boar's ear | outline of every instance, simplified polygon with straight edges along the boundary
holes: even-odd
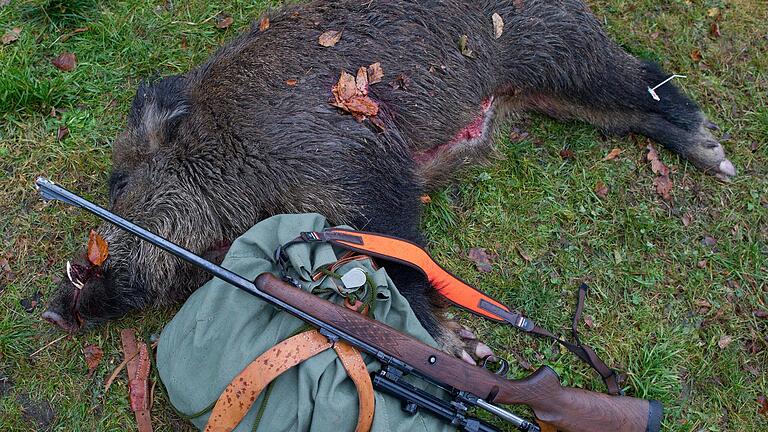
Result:
[[[136,95],[132,103],[128,118],[128,127],[136,142],[144,144],[147,148],[141,149],[148,154],[155,152],[165,143],[171,140],[182,119],[187,113],[188,106],[185,91],[186,78],[182,76],[172,76],[154,83],[144,82],[140,85]]]

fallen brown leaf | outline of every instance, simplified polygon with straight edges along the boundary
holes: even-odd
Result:
[[[498,13],[493,13],[492,18],[494,34],[495,39],[499,39],[502,36],[504,27],[504,22],[502,18]]]
[[[69,131],[68,127],[64,126],[59,126],[58,130],[57,131],[57,140],[61,142],[64,138],[68,136],[69,132]]]
[[[563,159],[573,160],[575,159],[575,155],[573,151],[567,148],[563,148],[559,153],[560,157]]]
[[[716,246],[717,242],[717,241],[713,236],[709,235],[705,235],[702,239],[701,241],[702,245],[710,247],[712,247]]]
[[[716,21],[715,21],[711,23],[710,28],[710,36],[717,38],[721,37],[721,33],[719,25],[720,24]]]
[[[478,271],[485,272],[492,272],[492,265],[490,259],[490,257],[487,252],[484,248],[471,248],[468,253],[468,258],[474,262]]]
[[[182,34],[181,39],[180,45],[182,49],[186,49],[188,46],[187,34]]]
[[[718,347],[719,345],[720,349],[724,349],[728,347],[732,342],[733,340],[733,336],[728,335],[724,335],[719,339],[718,343]]]
[[[700,62],[703,58],[701,51],[698,49],[694,49],[690,54],[690,58],[695,62]]]
[[[518,253],[525,261],[530,263],[532,260],[532,259],[520,246],[516,244],[515,246]]]
[[[686,227],[688,227],[691,223],[693,219],[693,216],[689,213],[685,213],[681,218],[682,224]]]
[[[92,344],[88,344],[83,350],[84,357],[88,368],[88,372],[87,376],[91,377],[97,367],[103,356],[103,350],[99,347]]]
[[[330,30],[321,34],[318,39],[319,44],[324,47],[332,47],[336,45],[340,40],[342,36],[342,31]]]
[[[720,15],[720,9],[717,7],[711,7],[713,8],[709,8],[707,12],[707,16],[712,18],[717,17]]]
[[[263,32],[267,30],[270,26],[270,21],[268,17],[263,15],[261,19],[260,19],[258,27],[260,32]]]
[[[50,62],[57,68],[62,71],[68,72],[74,70],[76,66],[77,61],[76,54],[69,52],[64,52]]]
[[[707,260],[702,260],[697,262],[697,267],[701,269],[705,269],[706,268],[708,263]]]
[[[96,266],[101,266],[108,256],[108,246],[106,242],[95,230],[91,230],[89,236],[87,248],[87,256],[90,263]]]
[[[592,317],[588,315],[585,315],[583,319],[584,322],[586,326],[590,329],[594,328],[594,325]]]
[[[72,37],[78,34],[88,31],[90,29],[87,27],[83,27],[81,28],[77,28],[73,30],[73,31],[62,36],[59,40],[60,43],[66,42],[68,40]]]
[[[226,29],[230,27],[234,22],[234,18],[231,16],[221,14],[223,15],[219,15],[216,19],[216,28],[221,29]]]
[[[598,182],[595,187],[595,192],[598,197],[602,199],[606,198],[607,195],[609,191],[608,187],[601,181],[598,181]]]
[[[367,69],[368,80],[371,85],[381,82],[383,78],[384,74],[381,64],[379,62],[371,64]]]
[[[673,185],[671,180],[668,175],[664,175],[656,178],[653,182],[657,192],[663,199],[667,201],[671,201],[671,192]]]
[[[287,81],[286,79],[286,84],[289,86],[296,86],[298,82],[296,79],[288,79]]]
[[[11,30],[6,32],[0,39],[1,43],[5,45],[9,44],[18,40],[22,31],[22,29],[18,27],[16,27]]]
[[[757,399],[757,401],[760,405],[760,408],[758,409],[758,413],[763,415],[768,416],[768,400],[764,395],[760,395]]]
[[[623,150],[617,147],[611,150],[602,160],[603,161],[609,161],[614,159],[620,155],[623,151]]]

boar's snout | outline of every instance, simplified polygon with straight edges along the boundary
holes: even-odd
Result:
[[[58,313],[53,310],[49,309],[42,313],[41,317],[45,320],[53,324],[70,333],[74,333],[78,331],[79,327],[75,324],[71,323],[67,321]]]

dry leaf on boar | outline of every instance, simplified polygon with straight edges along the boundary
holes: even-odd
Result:
[[[383,78],[384,73],[380,63],[379,62],[372,64],[367,68],[368,80],[369,84],[372,85],[381,82]]]
[[[364,67],[360,67],[358,70],[355,81],[356,81],[356,87],[358,92],[364,96],[368,94],[368,85],[369,87],[367,69]]]
[[[342,35],[342,31],[330,30],[321,34],[318,39],[319,44],[324,47],[333,47],[339,42]]]
[[[268,17],[264,16],[260,19],[258,27],[260,32],[263,32],[267,30],[270,26],[270,21]]]
[[[64,52],[51,61],[53,65],[60,70],[67,72],[74,70],[76,66],[77,61],[76,54],[69,52]]]
[[[362,121],[368,118],[379,128],[383,130],[384,123],[374,117],[378,114],[379,107],[378,103],[367,96],[369,83],[368,79],[367,68],[360,67],[356,77],[342,70],[338,83],[332,87],[332,94],[334,98],[330,103],[334,106],[350,113],[357,121]]]
[[[462,35],[458,41],[458,46],[460,51],[463,56],[470,58],[474,58],[475,54],[469,47],[469,39],[467,35]]]
[[[494,13],[492,16],[494,35],[495,39],[499,39],[502,36],[504,27],[504,22],[502,18],[498,13]]]
[[[296,86],[298,82],[296,79],[289,79],[287,80],[286,81],[286,85],[291,86]]]
[[[478,270],[482,272],[492,272],[492,267],[489,256],[484,248],[471,248],[468,254],[468,258],[474,262]]]
[[[88,369],[88,377],[92,376],[93,373],[98,365],[104,354],[102,349],[95,345],[91,344],[86,346],[83,350],[83,352]]]
[[[87,251],[87,256],[90,263],[96,266],[100,266],[106,259],[108,255],[108,246],[105,240],[95,231],[91,229],[89,236]]]

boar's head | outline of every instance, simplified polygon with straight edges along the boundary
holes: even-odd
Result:
[[[221,184],[216,159],[221,159],[221,155],[208,154],[201,144],[203,134],[191,123],[185,91],[185,77],[171,77],[152,85],[142,84],[132,104],[126,129],[113,144],[113,171],[109,182],[110,206],[111,211],[192,251],[215,261],[223,256],[215,246],[222,244],[224,236],[220,215],[223,210],[212,199],[214,184]],[[85,326],[121,316],[131,310],[151,305],[169,304],[181,300],[207,279],[207,275],[165,252],[105,222],[96,231],[108,242],[109,256],[97,269],[85,259],[85,251],[67,265],[67,272],[42,317],[68,331],[75,331]]]

